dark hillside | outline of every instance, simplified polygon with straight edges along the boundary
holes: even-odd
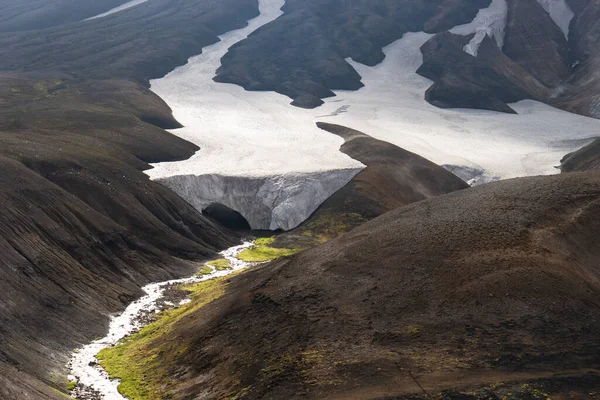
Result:
[[[600,350],[596,334],[600,326],[600,235],[600,174],[589,172],[502,181],[452,193],[396,209],[318,247],[261,267],[231,279],[225,295],[185,318],[157,342],[146,344],[152,347],[167,344],[174,350],[164,354],[164,365],[170,365],[168,375],[180,379],[172,393],[174,399],[234,397],[248,399],[308,398],[359,399],[440,398],[462,399],[539,398],[578,399],[598,398],[600,387]],[[174,339],[189,351],[178,354],[173,348]]]
[[[39,389],[60,397],[37,380],[64,390],[68,355],[74,348],[102,334],[107,324],[106,316],[123,308],[133,299],[141,294],[140,287],[144,283],[192,273],[194,265],[180,259],[199,260],[214,256],[215,252],[230,245],[235,238],[207,220],[169,189],[150,181],[142,171],[150,166],[145,162],[186,158],[193,154],[198,148],[142,120],[152,121],[164,126],[176,126],[168,107],[157,97],[142,87],[122,81],[97,81],[77,86],[54,80],[31,79],[25,76],[4,74],[0,82],[0,172],[0,275],[0,367],[3,371],[0,392],[1,399],[44,398],[35,394]]]

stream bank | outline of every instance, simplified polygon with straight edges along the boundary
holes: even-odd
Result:
[[[236,258],[240,253],[254,245],[254,241],[246,241],[242,244],[232,247],[220,253],[229,264],[229,268],[219,268],[210,266],[210,262],[205,265],[204,272],[191,277],[149,284],[143,288],[146,295],[132,303],[120,314],[112,317],[107,335],[79,349],[74,351],[69,366],[70,372],[69,379],[73,388],[71,395],[74,399],[85,400],[123,400],[127,399],[117,390],[121,381],[111,379],[106,371],[101,366],[96,356],[100,351],[114,346],[124,339],[135,333],[155,320],[154,316],[160,312],[182,306],[190,301],[187,296],[183,296],[179,286],[193,284],[225,276],[255,264]],[[213,268],[210,272],[206,273],[205,267]]]

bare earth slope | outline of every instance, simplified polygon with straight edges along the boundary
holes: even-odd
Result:
[[[246,25],[246,21],[258,14],[258,0],[227,0],[223,1],[209,0],[152,0],[130,9],[101,18],[28,31],[0,33],[0,71],[63,73],[75,78],[85,80],[97,78],[125,78],[147,85],[149,79],[162,77],[176,67],[185,63],[189,57],[200,54],[203,47],[218,41],[218,35]]]
[[[0,116],[0,255],[0,399],[37,399],[61,396],[46,385],[62,390],[66,388],[66,362],[73,349],[102,334],[107,325],[107,314],[120,310],[141,293],[140,287],[145,283],[191,273],[194,265],[181,259],[196,260],[214,256],[216,251],[231,245],[233,239],[168,189],[150,181],[143,171],[150,161],[178,159],[191,156],[198,148],[141,119],[167,126],[176,126],[168,108],[161,100],[143,87],[123,81],[100,81],[83,85],[71,86],[57,80],[38,80],[27,76],[3,74],[0,80],[0,98],[3,102]]]
[[[126,3],[128,0],[51,0],[4,0],[0,6],[0,32],[10,32],[40,29],[78,21],[91,17]]]
[[[357,175],[345,186],[325,201],[310,218],[298,227],[277,237],[275,245],[287,247],[304,247],[325,241],[345,232],[390,210],[415,202],[469,187],[466,183],[447,170],[423,158],[389,143],[375,139],[363,133],[343,126],[325,123],[316,123],[320,128],[342,137],[346,141],[339,150],[366,165],[366,168]]]
[[[566,155],[561,162],[561,168],[562,172],[597,170],[600,170],[600,140],[596,139],[595,141],[575,152]]]
[[[226,396],[248,399],[317,398],[421,398],[424,389],[432,395],[451,388],[457,399],[502,398],[505,389],[524,398],[584,399],[598,398],[600,383],[597,333],[600,313],[600,236],[600,174],[589,172],[502,181],[452,193],[391,211],[325,244],[283,260],[265,265],[231,280],[225,295],[183,319],[163,340],[176,340],[187,352],[164,354],[169,376],[180,380],[172,398],[222,398]]]

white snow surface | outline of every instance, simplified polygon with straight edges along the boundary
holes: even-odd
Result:
[[[504,43],[505,31],[507,20],[508,9],[506,0],[493,0],[489,7],[480,10],[472,22],[454,28],[449,31],[455,34],[466,35],[475,34],[472,40],[464,47],[464,51],[476,57],[480,46],[480,45],[487,35],[493,39],[501,50]]]
[[[147,2],[149,0],[132,0],[108,11],[97,15],[86,19],[86,21],[89,20],[100,18],[119,12],[133,7],[140,4]]]
[[[564,155],[581,147],[598,135],[600,124],[598,120],[566,112],[537,101],[525,100],[510,105],[519,115],[500,113],[486,110],[442,109],[432,106],[424,100],[424,92],[433,82],[416,74],[416,69],[423,63],[419,48],[432,36],[424,33],[409,33],[383,50],[387,58],[376,67],[369,67],[350,61],[363,78],[365,87],[355,92],[337,92],[338,97],[330,100],[318,111],[324,116],[343,106],[347,112],[321,120],[351,127],[425,157],[440,165],[453,165],[482,170],[486,176],[501,179],[526,176],[554,174],[560,172],[556,167]]]
[[[186,128],[172,130],[174,134],[198,145],[202,149],[188,160],[172,163],[160,163],[147,172],[150,177],[172,188],[200,210],[214,202],[221,203],[241,213],[254,229],[292,229],[307,218],[321,203],[351,180],[365,166],[338,151],[344,141],[339,137],[316,128],[313,118],[314,111],[289,106],[290,98],[271,92],[248,92],[236,85],[215,83],[212,79],[229,47],[246,37],[249,33],[280,16],[284,0],[260,0],[260,16],[250,21],[248,27],[224,34],[218,44],[204,48],[202,54],[191,58],[186,65],[178,68],[161,79],[151,81],[151,89],[168,103],[173,110],[175,118]]]
[[[565,0],[537,0],[548,13],[557,26],[562,30],[568,41],[570,23],[574,16],[573,12]]]
[[[102,349],[114,346],[122,339],[139,330],[142,326],[138,317],[148,312],[155,312],[158,306],[157,301],[161,299],[167,286],[200,282],[205,280],[227,275],[233,272],[247,267],[254,264],[244,262],[236,257],[244,250],[253,246],[254,241],[247,241],[240,245],[232,247],[220,253],[226,259],[230,262],[231,269],[222,271],[213,270],[212,274],[150,284],[142,288],[146,295],[132,303],[119,315],[112,317],[107,335],[78,350],[73,353],[70,364],[70,380],[78,382],[78,386],[72,393],[73,398],[88,399],[85,395],[90,388],[100,393],[101,398],[108,400],[125,400],[126,398],[120,394],[117,388],[120,382],[119,380],[111,380],[108,375],[98,363],[96,356]],[[190,300],[181,302],[180,306],[186,304]]]
[[[235,85],[213,83],[212,79],[226,50],[253,30],[280,15],[281,0],[261,0],[261,16],[251,21],[249,27],[223,36],[222,42],[204,49],[203,54],[190,59],[188,64],[175,70],[164,78],[152,81],[152,89],[170,105],[176,118],[187,127],[171,132],[200,146],[201,150],[188,161],[158,164],[147,174],[169,186],[200,209],[214,200],[235,209],[250,221],[253,228],[289,228],[310,215],[323,199],[345,184],[363,166],[338,151],[342,139],[317,129],[313,123],[321,121],[345,125],[423,156],[440,165],[459,166],[469,171],[483,171],[481,176],[471,178],[474,183],[517,177],[559,173],[557,166],[564,155],[583,146],[600,131],[600,121],[565,112],[539,102],[527,100],[510,105],[520,115],[514,115],[481,110],[439,109],[424,101],[424,93],[433,82],[415,73],[422,62],[420,47],[432,36],[425,33],[409,33],[384,49],[386,58],[380,65],[370,67],[348,60],[359,73],[365,86],[357,91],[338,91],[335,98],[326,99],[324,105],[314,110],[306,110],[290,106],[288,98],[272,92],[248,92]],[[490,32],[500,46],[504,36],[506,0],[494,0],[489,9],[481,10],[473,22],[453,29],[454,33]],[[318,190],[305,180],[312,175],[315,179],[330,178]],[[275,210],[279,204],[287,205],[271,215],[268,210]],[[334,175],[317,175],[332,170]]]

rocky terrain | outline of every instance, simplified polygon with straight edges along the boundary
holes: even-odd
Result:
[[[2,74],[0,81],[0,161],[2,172],[0,179],[0,250],[1,292],[0,322],[0,399],[62,398],[60,391],[65,391],[68,355],[73,349],[101,334],[107,326],[106,314],[120,310],[141,293],[140,286],[151,281],[190,274],[196,267],[187,260],[205,260],[236,241],[235,235],[210,222],[171,191],[149,180],[142,170],[149,168],[148,162],[189,157],[198,148],[169,134],[155,125],[177,127],[166,104],[143,87],[125,81],[100,81],[77,85],[16,74]]]
[[[579,399],[598,398],[600,383],[597,335],[600,290],[597,262],[600,253],[598,209],[600,194],[600,178],[593,172],[502,181],[437,197],[393,210],[325,244],[283,260],[264,265],[231,280],[221,297],[205,305],[164,333],[159,339],[142,345],[142,349],[159,349],[165,367],[160,376],[170,376],[170,392],[162,394],[177,399],[197,397],[261,399],[274,398],[419,398],[450,391],[455,399],[502,398],[504,389],[515,390],[508,398],[560,398]],[[178,354],[176,349],[183,347],[189,350]]]

